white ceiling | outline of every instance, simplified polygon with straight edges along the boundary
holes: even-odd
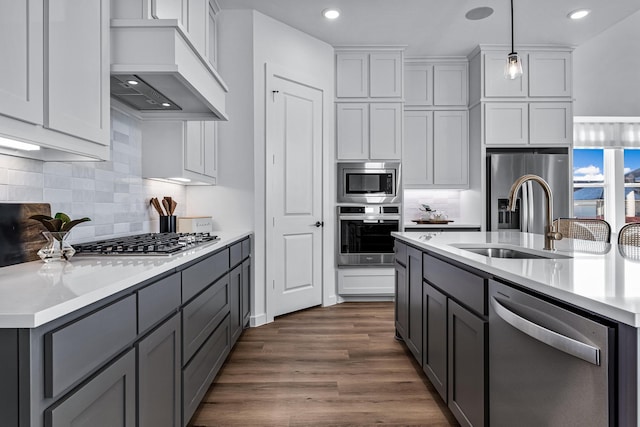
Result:
[[[335,46],[354,44],[384,44],[407,45],[406,56],[467,55],[477,44],[510,44],[510,0],[218,0],[222,9],[254,9]],[[544,44],[557,44],[578,46],[640,9],[640,0],[514,0],[515,42],[517,51],[519,45]],[[494,13],[484,20],[472,21],[465,19],[465,12],[480,6],[487,6],[494,9]],[[592,9],[591,15],[581,21],[571,21],[566,17],[569,12],[579,8]],[[343,14],[335,21],[329,21],[321,16],[321,11],[328,7],[338,7]]]

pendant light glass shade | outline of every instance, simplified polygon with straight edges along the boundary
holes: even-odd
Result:
[[[516,52],[511,52],[508,56],[505,66],[504,73],[504,77],[511,80],[517,79],[523,75],[523,71],[522,64],[521,60],[519,56]]]
[[[514,31],[513,8],[513,0],[511,0],[511,51],[508,55],[505,65],[504,74],[504,78],[512,80],[519,78],[523,75],[523,71],[521,59],[517,53],[514,48]]]

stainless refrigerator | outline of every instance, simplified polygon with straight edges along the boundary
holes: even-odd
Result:
[[[487,229],[492,231],[510,229],[539,234],[543,234],[546,207],[543,189],[536,182],[529,182],[524,185],[518,195],[516,212],[511,212],[507,209],[509,192],[512,185],[516,179],[525,174],[534,174],[540,176],[548,182],[551,188],[553,196],[553,218],[568,217],[570,212],[570,203],[571,175],[568,154],[551,154],[535,152],[516,152],[514,153],[487,153]]]

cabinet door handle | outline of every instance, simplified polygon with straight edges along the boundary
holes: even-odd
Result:
[[[325,226],[324,225],[324,222],[318,221],[317,220],[315,224],[313,224],[313,225],[318,228],[321,227]]]
[[[600,349],[555,332],[542,326],[528,320],[516,314],[508,309],[503,305],[493,296],[491,299],[491,305],[495,312],[499,317],[510,325],[534,339],[544,343],[558,350],[598,366],[600,366]]]

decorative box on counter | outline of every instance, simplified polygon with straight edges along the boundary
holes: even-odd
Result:
[[[179,217],[177,231],[180,233],[212,232],[212,217],[206,217]]]

